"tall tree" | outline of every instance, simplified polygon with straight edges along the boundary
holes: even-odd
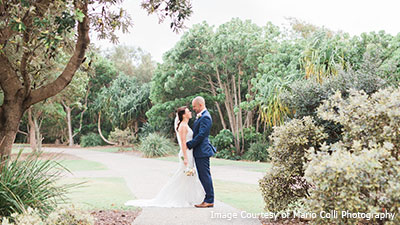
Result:
[[[251,22],[233,18],[231,21],[221,25],[216,30],[205,23],[196,25],[182,37],[175,47],[165,54],[164,62],[155,74],[151,97],[153,104],[166,104],[166,102],[176,102],[175,98],[186,98],[204,92],[212,101],[206,105],[215,107],[219,121],[224,129],[230,129],[234,135],[234,143],[239,155],[244,152],[244,139],[243,129],[252,127],[256,116],[254,106],[245,103],[254,97],[252,80],[259,71],[259,58],[268,53],[272,42],[276,39],[279,33],[276,27],[271,24],[262,28]],[[156,110],[160,111],[158,105],[148,112],[152,115]]]
[[[118,45],[110,49],[105,52],[106,58],[113,62],[115,67],[121,72],[127,75],[135,77],[142,83],[150,82],[156,66],[155,67],[156,63],[152,59],[151,55],[140,48],[131,46],[122,45]]]
[[[90,41],[89,36],[90,27],[98,32],[100,38],[109,38],[115,42],[117,37],[113,32],[117,29],[127,30],[131,23],[129,17],[121,7],[117,12],[112,8],[122,1],[108,0],[97,1],[85,0],[71,0],[61,1],[39,0],[29,0],[23,1],[11,0],[9,1],[0,1],[0,65],[0,86],[4,96],[4,101],[0,108],[0,162],[9,155],[18,129],[20,120],[23,114],[30,106],[55,95],[64,89],[71,81],[80,65],[85,59],[85,53]],[[191,12],[190,2],[183,0],[169,0],[167,1],[152,1],[143,3],[143,7],[151,13],[158,12],[162,15],[167,15],[173,20],[172,27],[179,28],[184,20]],[[70,52],[71,56],[66,65],[55,80],[46,79],[46,70],[54,65],[54,58],[61,51]],[[39,83],[35,82],[38,77],[44,82]],[[166,8],[159,9],[163,4],[167,4]]]

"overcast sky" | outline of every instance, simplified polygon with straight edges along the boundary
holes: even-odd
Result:
[[[354,35],[364,32],[377,31],[383,30],[391,34],[396,35],[400,30],[400,0],[295,0],[192,0],[193,14],[185,24],[189,28],[194,24],[196,24],[206,20],[208,24],[217,26],[231,20],[231,18],[237,17],[244,20],[249,19],[258,25],[263,26],[269,21],[278,26],[283,26],[289,24],[285,18],[292,17],[320,26],[323,26],[332,30],[341,30]],[[169,21],[159,24],[157,15],[147,15],[146,11],[140,7],[141,0],[125,0],[124,7],[130,14],[133,20],[134,25],[129,34],[119,34],[121,44],[138,46],[150,53],[155,61],[162,62],[162,55],[167,51],[173,47],[180,38],[184,31],[178,34],[172,31],[169,27]],[[92,42],[104,49],[113,46],[107,41],[99,41],[94,37],[92,37]]]

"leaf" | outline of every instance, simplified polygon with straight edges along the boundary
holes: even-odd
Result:
[[[85,14],[79,9],[78,8],[75,12],[75,19],[79,21],[79,22],[83,22],[83,20],[85,16]]]

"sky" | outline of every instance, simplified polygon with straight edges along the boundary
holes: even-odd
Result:
[[[193,14],[185,23],[187,28],[179,33],[175,33],[169,26],[170,24],[168,20],[160,24],[156,14],[148,15],[146,11],[140,7],[141,0],[125,0],[123,6],[131,16],[134,24],[130,29],[130,33],[124,34],[118,32],[119,42],[121,44],[140,47],[151,54],[154,60],[161,63],[163,54],[174,46],[184,32],[188,30],[193,24],[198,24],[205,20],[208,24],[217,26],[229,21],[233,18],[248,19],[260,26],[262,26],[269,22],[282,27],[288,26],[288,22],[287,18],[292,17],[319,26],[328,28],[335,31],[342,31],[350,33],[352,35],[357,35],[366,32],[383,30],[393,35],[397,35],[400,31],[400,0],[394,0],[286,0],[192,0],[192,6]],[[94,36],[90,39],[98,46],[104,49],[114,46],[109,41],[99,40]]]

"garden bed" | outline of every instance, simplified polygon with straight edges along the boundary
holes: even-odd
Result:
[[[107,225],[111,224],[118,225],[125,225],[132,224],[132,223],[139,215],[141,211],[139,210],[134,211],[116,210],[99,210],[91,212],[91,214],[95,219],[95,225]]]

